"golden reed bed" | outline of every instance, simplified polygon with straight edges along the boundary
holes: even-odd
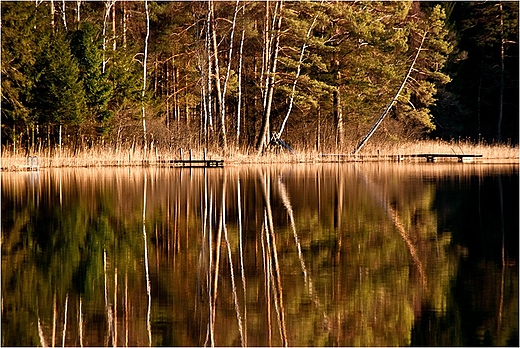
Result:
[[[254,150],[248,149],[242,151],[233,149],[225,153],[210,150],[206,154],[206,159],[224,159],[226,164],[299,163],[299,162],[314,163],[337,161],[390,161],[400,159],[407,161],[425,161],[425,158],[417,158],[408,156],[424,153],[457,154],[481,154],[482,158],[475,159],[475,161],[487,163],[520,163],[520,153],[518,145],[496,144],[478,144],[462,141],[440,141],[425,140],[392,145],[379,146],[372,144],[367,145],[357,156],[349,155],[350,151],[331,150],[315,151],[317,150],[303,151],[295,150],[294,154],[278,148],[258,156]],[[151,149],[145,154],[142,149],[136,148],[115,149],[108,147],[99,147],[74,152],[68,149],[39,151],[34,153],[2,151],[0,167],[2,171],[11,171],[47,168],[135,166],[152,165],[158,164],[165,159],[180,159],[180,150],[168,151],[156,149]],[[191,155],[193,159],[204,159],[204,149],[191,149]],[[183,150],[183,159],[188,159],[190,155],[189,150]],[[438,159],[442,161],[455,159]],[[27,156],[37,157],[32,159]]]

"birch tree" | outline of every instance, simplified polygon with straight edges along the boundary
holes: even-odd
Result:
[[[220,116],[219,129],[219,133],[220,145],[225,152],[227,149],[227,142],[225,120],[224,100],[223,91],[221,85],[220,72],[218,48],[217,41],[215,23],[216,25],[214,10],[214,0],[208,0],[208,8],[210,20],[208,29],[210,33],[211,38],[211,42],[213,50],[213,74],[217,97],[217,103],[216,114]]]
[[[269,2],[266,2],[266,20],[264,48],[265,70],[266,81],[263,107],[262,122],[256,145],[257,154],[260,154],[269,143],[270,123],[271,114],[275,84],[275,77],[277,70],[278,56],[280,47],[280,43],[282,19],[282,13],[284,4],[284,0],[279,0],[276,4],[272,20],[273,24],[272,29],[272,35],[269,26],[268,28],[269,22]]]
[[[243,51],[245,35],[245,28],[244,26],[241,32],[241,37],[239,50],[238,75],[238,97],[237,104],[236,127],[236,149],[240,148],[239,147],[240,141],[241,114],[242,108],[242,78],[243,56]],[[242,15],[244,18],[245,5],[242,5]]]
[[[150,17],[149,13],[148,0],[145,0],[146,25],[146,35],[144,45],[144,52],[142,64],[143,66],[143,83],[141,93],[141,99],[142,97],[141,104],[142,119],[143,141],[143,155],[145,159],[147,155],[147,133],[146,124],[145,101],[145,97],[147,85],[147,69],[148,49],[148,45],[150,30]]]

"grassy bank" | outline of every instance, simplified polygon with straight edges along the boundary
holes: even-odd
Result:
[[[348,155],[349,151],[328,150],[320,151],[297,151],[292,154],[285,150],[277,149],[258,156],[254,150],[229,150],[226,154],[216,151],[209,151],[205,154],[207,159],[223,159],[228,163],[268,163],[323,162],[338,161],[338,156],[324,156],[322,155],[340,154],[343,161],[363,161],[392,160],[394,156],[406,156],[423,153],[464,154],[482,154],[482,162],[497,162],[518,163],[520,158],[518,145],[472,143],[464,141],[440,141],[425,140],[392,145],[378,146],[370,143],[356,156]],[[141,148],[116,149],[108,147],[99,147],[74,152],[68,149],[35,152],[29,155],[38,157],[37,161],[40,168],[87,167],[156,165],[162,159],[180,159],[180,150],[171,151],[152,148],[145,154]],[[2,151],[1,162],[1,169],[5,171],[26,170],[29,163],[26,152]],[[204,149],[191,149],[191,155],[193,159],[201,159],[204,155]],[[184,150],[183,159],[190,159],[190,151]],[[405,158],[409,161],[425,161],[421,158]]]

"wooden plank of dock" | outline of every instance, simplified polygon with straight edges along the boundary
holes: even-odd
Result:
[[[321,157],[331,162],[353,162],[362,161],[360,162],[369,161],[391,161],[400,162],[408,159],[417,158],[426,158],[426,162],[435,162],[439,158],[457,158],[459,162],[465,162],[472,161],[476,158],[482,158],[483,154],[457,154],[435,153],[406,154],[387,155],[381,154],[370,155],[347,154],[338,153],[336,154],[321,154]]]
[[[205,159],[200,160],[196,160],[192,159],[193,160],[174,160],[173,162],[174,166],[181,167],[200,167],[204,168],[217,167],[223,167],[224,161],[222,160],[203,160]]]
[[[471,161],[475,158],[480,158],[484,156],[481,154],[453,154],[431,153],[422,153],[424,154],[420,154],[412,155],[412,157],[419,157],[426,158],[427,163],[428,162],[435,162],[437,158],[458,158],[458,162],[462,162]]]
[[[179,160],[175,160],[172,159],[168,160],[160,160],[158,164],[166,165],[171,167],[192,168],[215,168],[224,166],[224,160],[201,159]]]

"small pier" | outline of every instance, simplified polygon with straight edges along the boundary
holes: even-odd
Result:
[[[192,150],[190,148],[188,160],[183,158],[183,151],[184,150],[180,149],[180,159],[159,159],[157,164],[171,167],[188,168],[220,168],[224,166],[224,160],[207,159],[207,152],[205,148],[204,150],[203,159],[194,159]]]
[[[457,158],[459,162],[471,162],[476,158],[482,158],[483,154],[457,154],[435,153],[422,153],[418,154],[404,154],[388,155],[378,154],[374,155],[334,154],[321,154],[321,156],[324,160],[324,162],[359,162],[382,161],[400,162],[408,160],[409,161],[418,158],[426,158],[426,162],[436,162],[440,158],[447,158],[445,159]]]
[[[439,158],[458,158],[458,162],[472,162],[474,158],[481,158],[484,156],[481,154],[442,154],[438,153],[436,154],[432,153],[428,153],[426,154],[421,154],[411,155],[414,157],[419,157],[426,158],[427,163],[428,162],[434,162]]]
[[[159,160],[159,164],[168,166],[172,167],[195,168],[206,168],[219,167],[223,167],[224,163],[224,160],[206,160],[202,159],[180,160],[175,160]]]

